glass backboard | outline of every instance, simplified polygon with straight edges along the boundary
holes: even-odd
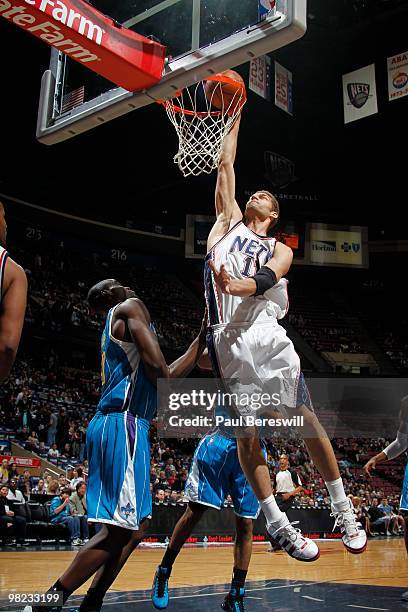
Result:
[[[162,80],[149,90],[133,93],[116,86],[55,49],[51,50],[50,68],[44,74],[42,79],[37,130],[37,139],[47,144],[53,144],[75,136],[114,118],[161,99],[172,97],[174,92],[199,81],[208,76],[239,65],[254,58],[287,45],[301,37],[306,31],[306,0],[277,0],[275,10],[267,10],[274,2],[270,0],[124,0],[94,0],[90,3],[99,10],[129,28],[147,37],[151,37],[166,46],[167,60]]]

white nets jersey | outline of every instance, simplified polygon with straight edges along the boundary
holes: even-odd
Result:
[[[8,255],[7,251],[2,247],[0,245],[0,303],[1,303],[3,295],[3,284],[5,269],[6,262]]]
[[[255,275],[259,269],[269,261],[273,255],[276,242],[275,238],[258,236],[241,221],[231,228],[213,247],[206,256],[204,276],[205,294],[210,325],[249,323],[280,319],[284,317],[288,309],[287,280],[283,278],[271,289],[262,296],[254,297],[240,297],[222,293],[220,289],[215,282],[209,263],[211,258],[218,270],[223,263],[231,276],[236,279],[241,279]]]

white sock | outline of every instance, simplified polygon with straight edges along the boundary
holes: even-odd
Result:
[[[342,478],[341,477],[333,481],[324,482],[329,493],[334,509],[338,511],[347,509],[349,506],[349,500],[346,495],[344,489]]]
[[[288,520],[285,513],[282,512],[277,505],[275,498],[272,493],[268,498],[260,502],[261,507],[266,519],[267,527],[272,524],[275,530],[281,526],[285,523],[284,519]]]

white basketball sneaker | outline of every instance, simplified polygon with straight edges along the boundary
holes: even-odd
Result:
[[[342,541],[346,549],[351,553],[358,554],[365,551],[367,544],[367,536],[362,526],[358,521],[355,514],[351,500],[349,499],[349,505],[347,509],[339,511],[335,511],[333,504],[331,505],[332,511],[331,516],[335,518],[333,530],[338,526],[342,535]]]
[[[320,555],[320,550],[314,541],[303,536],[300,529],[294,528],[293,525],[298,523],[298,521],[290,523],[286,516],[286,521],[284,525],[275,530],[271,523],[268,527],[268,531],[272,539],[272,543],[279,545],[282,549],[286,551],[288,555],[300,561],[309,562],[317,560]]]

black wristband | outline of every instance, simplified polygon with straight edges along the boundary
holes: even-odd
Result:
[[[275,272],[266,266],[262,266],[255,276],[251,277],[255,280],[257,288],[253,296],[257,296],[262,295],[269,289],[274,286],[277,282],[277,278]]]

